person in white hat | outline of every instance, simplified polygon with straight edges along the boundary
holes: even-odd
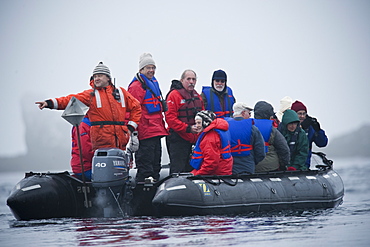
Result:
[[[93,77],[90,83],[91,88],[82,92],[75,94],[71,94],[64,97],[50,99],[43,101],[35,102],[41,110],[45,108],[64,110],[73,96],[90,108],[87,114],[91,122],[91,128],[90,130],[92,146],[92,151],[101,148],[117,148],[125,150],[131,134],[138,126],[141,115],[141,108],[139,103],[131,94],[121,87],[115,87],[112,83],[110,69],[101,62],[94,68],[92,75]],[[131,113],[128,122],[125,118],[127,113]]]
[[[144,182],[146,178],[152,177],[155,181],[159,179],[161,167],[161,159],[162,151],[161,138],[168,135],[162,113],[166,111],[165,101],[163,99],[159,84],[155,76],[156,68],[156,64],[151,54],[149,53],[143,53],[139,59],[139,71],[135,76],[129,85],[128,90],[140,103],[142,112],[138,129],[139,148],[135,155],[135,161],[137,169],[136,180],[138,182]]]
[[[231,137],[231,153],[233,157],[233,165],[232,174],[253,174],[255,171],[255,166],[261,161],[265,158],[265,154],[264,141],[262,136],[260,132],[256,126],[254,126],[253,121],[250,117],[251,111],[254,110],[246,105],[248,104],[242,102],[238,102],[233,105],[233,112],[234,110],[233,118],[224,118],[229,124],[229,130]]]

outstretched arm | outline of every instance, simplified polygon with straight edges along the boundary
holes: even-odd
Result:
[[[34,103],[40,105],[38,106],[41,110],[45,108],[46,106],[47,108],[47,104],[48,105],[46,101],[42,101],[40,102],[36,102]]]

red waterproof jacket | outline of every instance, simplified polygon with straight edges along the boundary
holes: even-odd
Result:
[[[141,82],[136,80],[132,82],[128,88],[128,92],[133,96],[140,102],[142,115],[141,114],[140,122],[138,128],[138,136],[139,140],[147,139],[158,136],[165,136],[169,134],[165,127],[165,123],[163,117],[162,111],[151,113],[150,114],[144,104],[144,100],[146,92],[143,88]]]
[[[220,137],[218,133],[213,129],[228,130],[229,126],[226,120],[220,118],[216,118],[210,125],[203,130],[203,132],[206,132],[201,141],[200,146],[201,151],[202,149],[203,161],[198,171],[194,169],[191,173],[195,175],[231,175],[232,173],[233,158],[231,157],[227,159],[222,159],[222,145]]]
[[[70,99],[74,96],[75,97],[90,108],[87,114],[92,124],[90,132],[93,149],[93,151],[99,148],[109,148],[116,147],[125,150],[130,136],[129,136],[127,124],[136,129],[139,123],[141,115],[141,109],[140,104],[132,95],[122,88],[117,88],[120,96],[120,100],[116,100],[113,95],[114,87],[111,83],[108,87],[94,89],[94,83],[90,82],[92,88],[76,94],[71,94],[67,96],[58,98],[50,99],[53,103],[51,108],[61,110],[65,109],[68,104]],[[126,112],[130,112],[130,117],[128,123],[125,120]]]
[[[92,150],[92,145],[90,137],[90,124],[89,126],[90,121],[89,120],[87,124],[85,121],[82,121],[79,126],[80,137],[82,152],[82,157],[84,165],[84,170],[85,172],[92,169],[92,160],[94,153]],[[72,143],[71,160],[70,162],[73,173],[82,173],[80,162],[77,131],[76,127],[72,127]]]
[[[199,134],[190,133],[186,132],[189,125],[185,119],[180,119],[179,117],[180,113],[179,112],[180,108],[183,108],[186,104],[190,104],[186,100],[180,93],[179,91],[175,89],[168,94],[167,99],[168,110],[165,114],[167,124],[169,129],[172,129],[180,135],[183,139],[188,141],[191,143],[195,143],[199,135]],[[193,96],[199,98],[197,101],[201,107],[198,111],[204,110],[203,102],[201,97],[194,89]],[[194,124],[195,122],[194,118],[197,113],[194,108],[193,116],[191,116],[191,124]],[[189,98],[191,97],[189,93]]]

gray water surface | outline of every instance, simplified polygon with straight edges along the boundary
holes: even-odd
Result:
[[[234,217],[226,216],[168,217],[161,218],[149,217],[109,218],[98,219],[94,218],[84,219],[73,218],[23,221],[16,221],[6,204],[6,199],[16,183],[23,178],[24,173],[0,173],[0,246],[100,246],[282,246],[286,247],[293,246],[370,246],[370,183],[368,178],[370,173],[370,160],[349,158],[334,160],[334,168],[342,178],[345,186],[345,192],[344,203],[337,208],[332,209],[298,212],[292,211],[270,214],[252,214]]]

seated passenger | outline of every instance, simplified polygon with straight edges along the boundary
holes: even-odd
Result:
[[[254,173],[256,164],[257,164],[265,158],[265,154],[264,141],[262,136],[260,132],[257,127],[253,125],[253,119],[250,119],[250,113],[253,109],[249,107],[244,103],[238,102],[233,105],[233,109],[234,113],[233,118],[224,118],[229,124],[229,130],[231,137],[231,154],[233,157],[233,165],[232,174],[240,174],[245,173],[252,174]]]
[[[195,169],[191,172],[195,175],[232,175],[232,169],[233,159],[230,152],[230,134],[228,130],[229,126],[225,120],[221,118],[216,118],[216,115],[212,111],[204,110],[197,113],[195,117],[195,124],[199,132],[201,133],[196,143],[190,163],[190,165]]]
[[[255,125],[260,131],[264,139],[266,156],[263,160],[256,165],[255,172],[264,172],[280,170],[285,170],[287,165],[289,164],[290,156],[289,148],[287,143],[283,135],[275,128],[273,126],[274,111],[272,105],[264,101],[258,101],[254,107],[254,121]]]
[[[292,103],[292,99],[288,96],[286,96],[280,100],[280,108],[278,112],[276,114],[278,122],[279,124],[282,120],[282,117],[285,111],[285,110],[290,109],[291,109]]]
[[[310,167],[312,151],[312,142],[313,144],[314,142],[317,147],[324,147],[326,146],[328,142],[328,138],[325,133],[325,131],[321,128],[319,123],[316,118],[312,117],[307,114],[307,109],[305,105],[301,102],[297,100],[292,104],[292,105],[291,109],[297,112],[298,116],[300,120],[301,128],[305,131],[308,138],[309,146],[309,151],[306,163],[307,168],[309,168]]]
[[[288,170],[308,170],[307,166],[305,165],[308,155],[308,139],[304,130],[300,128],[299,124],[300,122],[299,118],[296,112],[289,109],[284,112],[281,124],[279,126],[278,130],[282,133],[286,140],[288,144],[290,151],[290,161],[288,166]]]

